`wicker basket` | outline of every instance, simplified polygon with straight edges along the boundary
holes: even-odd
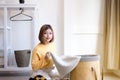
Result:
[[[99,56],[97,55],[83,55],[85,56],[81,56],[81,59],[79,63],[75,69],[70,73],[70,80],[101,80],[100,73],[100,69]]]

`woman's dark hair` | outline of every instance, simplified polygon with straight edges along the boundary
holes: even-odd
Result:
[[[43,33],[47,30],[50,29],[52,32],[52,38],[50,42],[53,42],[54,40],[54,32],[51,26],[52,25],[46,24],[44,24],[40,29],[40,31],[38,37],[39,41],[41,41],[41,43],[44,43],[43,37]]]

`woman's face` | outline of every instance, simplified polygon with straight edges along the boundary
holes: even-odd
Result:
[[[49,43],[51,40],[53,36],[52,34],[52,30],[50,29],[46,29],[48,30],[44,31],[43,36],[44,43]]]

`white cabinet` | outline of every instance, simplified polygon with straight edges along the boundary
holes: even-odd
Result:
[[[32,69],[31,68],[30,64],[28,67],[17,67],[16,65],[14,53],[15,50],[29,49],[31,50],[33,49],[34,41],[34,21],[35,23],[34,19],[35,5],[36,4],[0,4],[0,71],[9,71],[28,70]],[[20,13],[20,8],[24,9],[24,13],[30,16],[31,18],[32,16],[32,20],[28,21],[14,21],[10,20],[10,17],[15,15],[19,13]],[[17,17],[18,19],[22,17]]]

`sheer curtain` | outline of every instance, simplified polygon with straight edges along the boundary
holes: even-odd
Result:
[[[104,27],[104,61],[103,65],[104,64],[106,69],[111,70],[120,70],[120,0],[104,0],[106,1],[105,6],[106,4],[105,9],[105,11],[104,24],[105,22]]]

